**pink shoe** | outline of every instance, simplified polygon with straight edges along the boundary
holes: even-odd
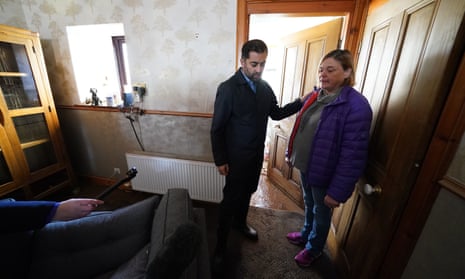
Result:
[[[311,254],[309,250],[305,249],[303,249],[294,257],[296,258],[294,258],[298,266],[303,267],[309,267],[315,260],[319,258],[322,254],[321,252],[317,255],[315,256]]]
[[[301,232],[291,232],[289,233],[288,233],[286,237],[287,237],[288,241],[292,244],[300,246],[304,246],[306,242],[302,237]]]

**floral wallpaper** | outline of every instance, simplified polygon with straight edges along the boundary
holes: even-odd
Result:
[[[63,135],[74,170],[79,175],[111,177],[114,167],[126,169],[125,152],[141,149],[136,140],[134,129],[138,134],[146,151],[205,160],[212,160],[209,133],[211,118],[146,114],[138,118],[133,129],[123,113],[113,112],[60,109],[60,105],[73,105],[80,102],[75,82],[66,30],[66,26],[111,23],[123,23],[128,50],[129,66],[132,82],[146,82],[148,95],[144,99],[143,108],[149,110],[212,113],[217,84],[227,78],[236,70],[235,56],[236,12],[237,0],[0,0],[0,23],[39,32],[48,73]]]
[[[123,22],[124,25],[129,58],[129,66],[133,82],[146,82],[148,94],[144,101],[144,109],[197,112],[212,112],[215,92],[218,84],[235,71],[236,0],[76,0],[0,0],[0,23],[27,29],[39,32],[52,88],[56,104],[69,105],[79,103],[73,72],[65,26]]]

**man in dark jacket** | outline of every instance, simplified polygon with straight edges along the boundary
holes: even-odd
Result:
[[[220,210],[217,234],[217,245],[213,262],[213,267],[219,272],[222,268],[228,235],[231,226],[238,230],[251,240],[258,240],[257,231],[247,224],[247,216],[251,195],[256,191],[259,179],[263,161],[264,144],[268,119],[279,120],[298,112],[302,106],[303,97],[282,107],[278,106],[276,97],[268,83],[260,78],[264,69],[268,52],[266,44],[260,40],[252,40],[243,44],[241,58],[241,68],[231,77],[220,84],[217,90],[211,130],[211,141],[214,160],[220,174],[226,176],[226,183],[223,190],[223,198],[220,204]]]

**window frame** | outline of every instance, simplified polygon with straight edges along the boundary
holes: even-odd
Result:
[[[118,75],[119,79],[120,89],[120,96],[122,96],[124,92],[124,85],[127,84],[127,80],[126,69],[127,65],[125,65],[123,46],[126,42],[125,40],[125,36],[112,36],[112,40],[115,57],[117,64]]]

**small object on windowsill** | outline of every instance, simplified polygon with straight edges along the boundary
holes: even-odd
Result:
[[[113,107],[113,97],[111,96],[107,97],[106,98],[106,105],[110,107]]]
[[[133,93],[131,92],[129,93],[125,93],[123,94],[124,98],[124,107],[131,107],[133,105],[134,101]]]
[[[91,105],[96,106],[101,105],[102,101],[100,99],[97,95],[97,89],[95,88],[90,88],[90,93],[92,94]]]

